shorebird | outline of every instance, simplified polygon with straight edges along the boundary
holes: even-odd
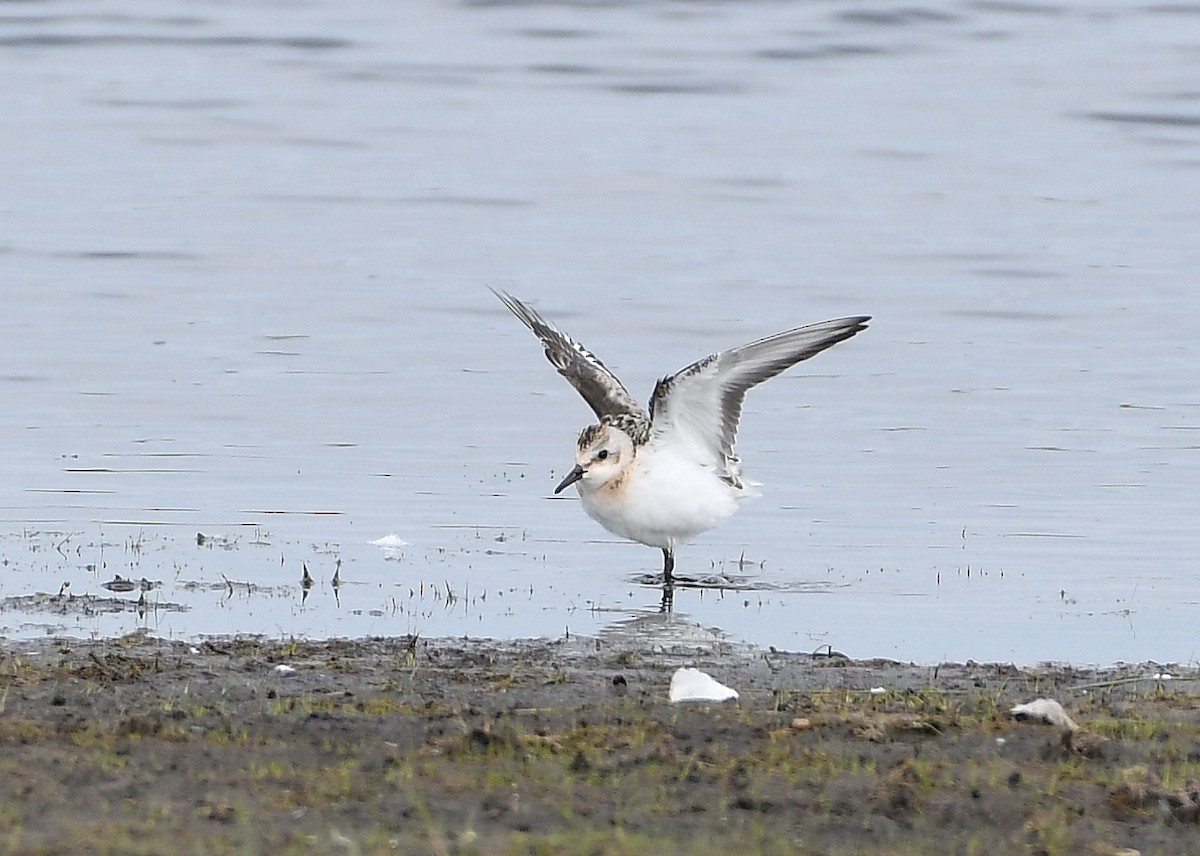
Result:
[[[550,363],[574,386],[599,419],[582,430],[576,443],[575,465],[554,490],[555,495],[575,484],[585,512],[613,534],[662,550],[664,587],[672,587],[676,547],[721,524],[734,513],[742,499],[756,495],[758,485],[743,478],[740,461],[734,449],[745,393],[752,387],[864,330],[870,316],[847,317],[796,328],[710,355],[657,382],[646,410],[641,407],[617,378],[594,354],[542,318],[536,311],[510,294],[492,289],[499,299],[541,340]]]

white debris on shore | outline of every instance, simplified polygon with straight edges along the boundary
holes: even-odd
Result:
[[[1017,719],[1031,719],[1041,721],[1073,731],[1078,729],[1078,725],[1068,715],[1060,703],[1054,700],[1043,698],[1038,698],[1028,703],[1015,705],[1010,711]]]
[[[679,668],[673,675],[670,686],[669,699],[671,703],[694,701],[711,701],[720,702],[738,699],[739,695],[736,691],[720,683],[707,674],[695,668]]]

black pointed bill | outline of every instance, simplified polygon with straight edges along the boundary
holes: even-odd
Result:
[[[571,485],[583,478],[584,474],[582,466],[576,465],[555,489],[553,493],[558,494]]]

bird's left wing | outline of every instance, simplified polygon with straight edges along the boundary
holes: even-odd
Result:
[[[702,461],[715,467],[720,475],[736,483],[740,477],[735,446],[744,397],[750,388],[768,379],[865,329],[870,316],[856,316],[827,321],[779,333],[742,346],[711,355],[658,382],[651,398],[650,411],[654,441],[686,443]]]
[[[548,323],[534,310],[510,294],[492,289],[499,299],[542,341],[548,359],[582,396],[598,417],[628,415],[641,422],[647,421],[646,413],[611,371],[587,349]]]

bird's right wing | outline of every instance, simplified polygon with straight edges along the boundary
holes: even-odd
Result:
[[[611,371],[587,349],[548,323],[534,310],[510,294],[492,289],[499,299],[542,341],[548,359],[582,396],[598,417],[628,415],[639,421],[648,421],[647,414]]]

